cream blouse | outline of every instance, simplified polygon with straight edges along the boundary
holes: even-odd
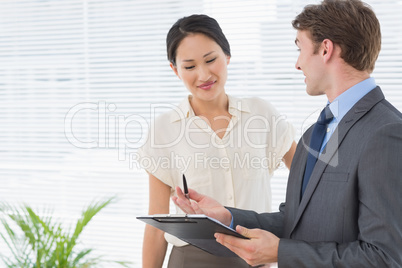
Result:
[[[294,128],[270,103],[258,98],[245,98],[241,99],[229,96],[229,112],[233,117],[228,118],[229,124],[222,139],[213,131],[205,120],[195,115],[189,101],[190,96],[181,102],[179,106],[171,106],[172,110],[157,117],[150,127],[147,141],[138,151],[140,163],[144,169],[166,184],[170,186],[172,190],[171,195],[175,195],[175,186],[182,187],[182,174],[186,176],[188,187],[215,199],[223,205],[237,208],[253,210],[257,212],[269,212],[271,208],[271,189],[270,180],[274,171],[279,165],[284,155],[290,148],[294,140],[295,132]],[[176,238],[166,235],[167,241],[179,246],[186,244]],[[184,213],[176,207],[176,213]]]

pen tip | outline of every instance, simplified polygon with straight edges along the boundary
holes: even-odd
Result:
[[[187,194],[188,194],[188,191],[186,179],[184,173],[183,175],[183,183],[184,193]]]

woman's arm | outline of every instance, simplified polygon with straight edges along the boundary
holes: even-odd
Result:
[[[288,169],[290,170],[290,169],[294,154],[295,154],[296,148],[297,147],[296,142],[293,141],[293,142],[288,152],[284,155],[283,160],[283,161]]]
[[[167,248],[167,243],[164,237],[164,232],[160,230],[149,225],[146,225],[144,235],[143,245],[142,260],[142,266],[148,268],[161,268],[164,260]],[[171,187],[165,184],[158,179],[154,175],[149,174],[149,215],[158,214],[169,214],[169,206]]]

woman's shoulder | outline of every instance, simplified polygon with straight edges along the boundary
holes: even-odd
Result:
[[[189,103],[187,99],[184,99],[183,101],[178,104],[162,104],[159,106],[155,105],[154,110],[152,113],[156,114],[157,110],[158,109],[162,109],[166,111],[160,113],[159,114],[154,116],[154,125],[157,127],[167,126],[171,127],[171,124],[186,118],[189,111]]]
[[[162,112],[162,113],[155,115],[153,120],[155,125],[169,125],[171,119],[174,114],[174,107],[172,107],[172,110]]]

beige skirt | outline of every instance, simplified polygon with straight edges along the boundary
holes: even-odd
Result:
[[[220,268],[224,267],[239,268],[248,268],[252,267],[247,264],[244,260],[238,257],[219,257],[208,253],[191,245],[180,247],[173,247],[169,258],[168,268]]]

